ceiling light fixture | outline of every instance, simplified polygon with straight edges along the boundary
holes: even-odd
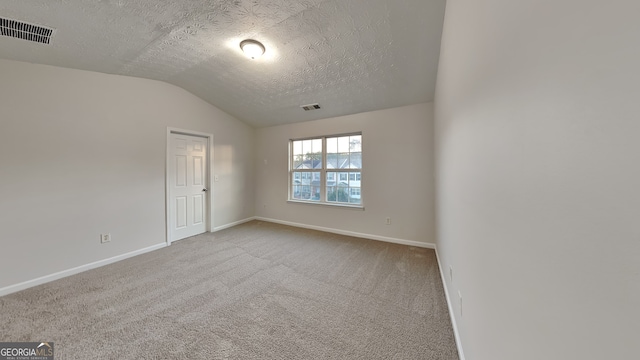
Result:
[[[240,42],[240,47],[246,56],[252,59],[255,59],[263,55],[265,51],[265,48],[263,44],[255,40],[247,39]]]

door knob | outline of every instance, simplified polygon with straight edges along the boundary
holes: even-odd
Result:
[[[201,191],[205,192],[208,191],[208,190],[209,189],[205,188]]]

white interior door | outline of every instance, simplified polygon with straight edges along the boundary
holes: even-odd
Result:
[[[174,241],[205,232],[208,207],[207,185],[208,161],[207,156],[209,139],[195,136],[171,133],[169,147],[168,175],[169,185],[169,216],[170,240]]]

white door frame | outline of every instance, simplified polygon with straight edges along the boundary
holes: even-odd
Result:
[[[172,202],[170,200],[169,172],[170,164],[170,138],[171,134],[178,134],[195,136],[209,139],[207,140],[207,153],[208,159],[206,177],[205,183],[208,190],[206,193],[206,204],[209,215],[206,221],[206,232],[212,232],[214,222],[213,201],[214,157],[213,134],[171,127],[167,127],[166,146],[165,182],[165,205],[166,239],[167,245],[171,245],[172,241],[170,228],[169,207]]]

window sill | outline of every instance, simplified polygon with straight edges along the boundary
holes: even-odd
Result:
[[[306,201],[292,200],[287,200],[288,203],[298,204],[311,205],[315,205],[341,208],[357,210],[361,210],[364,211],[365,207],[361,205],[339,204],[335,203],[319,202]]]

